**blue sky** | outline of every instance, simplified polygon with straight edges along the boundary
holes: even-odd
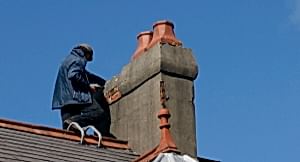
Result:
[[[65,0],[53,1],[47,0],[41,1],[35,0],[0,0],[0,45],[1,49],[0,66],[0,98],[1,106],[0,117],[13,120],[56,127],[60,128],[60,119],[59,112],[50,110],[54,82],[59,64],[75,44],[82,42],[90,43],[95,48],[95,60],[88,65],[88,69],[108,79],[119,73],[124,65],[128,64],[136,46],[136,36],[139,32],[152,29],[152,24],[159,20],[167,19],[174,22],[176,35],[178,39],[182,41],[185,47],[192,49],[200,68],[200,72],[195,82],[196,94],[197,139],[198,155],[221,160],[225,162],[267,162],[300,161],[300,44],[300,0],[251,0],[240,1],[236,0],[218,1],[191,0],[185,1],[174,0],[170,1],[145,1],[137,0],[127,1]]]

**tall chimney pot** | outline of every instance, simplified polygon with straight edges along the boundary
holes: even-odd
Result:
[[[174,25],[172,22],[165,20],[160,20],[162,21],[157,21],[153,26],[153,36],[152,40],[147,48],[149,48],[148,49],[152,47],[157,43],[167,43],[174,46],[180,46],[182,45],[181,41],[177,40],[175,36],[174,30]]]
[[[153,36],[153,32],[151,31],[146,31],[139,33],[137,37],[138,43],[137,48],[132,57],[132,60],[134,60],[138,58],[141,54],[147,50],[147,47],[151,41]]]

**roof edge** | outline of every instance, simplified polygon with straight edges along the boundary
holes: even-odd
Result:
[[[77,134],[73,132],[55,128],[45,127],[47,126],[36,125],[9,120],[5,119],[0,119],[0,127],[6,128],[34,134],[63,139],[80,142],[80,135]],[[102,146],[105,147],[120,149],[129,149],[128,142],[129,141],[119,140],[107,137],[103,137],[101,143]],[[98,138],[94,136],[88,135],[84,137],[84,142],[87,144],[97,145],[98,143]]]

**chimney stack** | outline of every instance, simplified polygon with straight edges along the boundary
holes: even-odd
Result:
[[[144,154],[132,162],[145,162],[152,161],[161,153],[173,152],[174,153],[180,154],[180,151],[178,150],[176,145],[173,139],[169,129],[170,129],[171,125],[170,125],[168,120],[171,116],[169,110],[166,106],[166,102],[168,99],[168,98],[165,93],[165,88],[164,81],[161,81],[160,84],[160,99],[162,107],[159,112],[158,117],[160,119],[160,123],[159,128],[161,129],[161,133],[160,142],[155,148]]]
[[[190,48],[183,48],[181,43],[175,36],[173,23],[169,21],[164,20],[156,22],[153,26],[153,38],[149,44],[151,32],[143,32],[138,35],[138,46],[135,53],[132,57],[133,61],[123,67],[122,71],[112,79],[105,84],[105,91],[106,97],[110,99],[111,121],[111,132],[118,138],[128,140],[131,148],[138,153],[143,153],[153,148],[159,143],[161,134],[157,127],[159,124],[155,117],[157,112],[161,110],[161,99],[159,95],[160,87],[157,83],[163,80],[166,84],[166,96],[171,99],[165,105],[172,113],[172,120],[169,121],[173,128],[170,131],[178,149],[183,153],[196,156],[196,141],[194,95],[194,82],[198,73],[198,66]]]

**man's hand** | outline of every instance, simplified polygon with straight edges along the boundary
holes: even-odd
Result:
[[[94,92],[98,92],[96,91],[102,87],[98,84],[91,84],[89,85],[90,87],[91,92],[96,93]]]

